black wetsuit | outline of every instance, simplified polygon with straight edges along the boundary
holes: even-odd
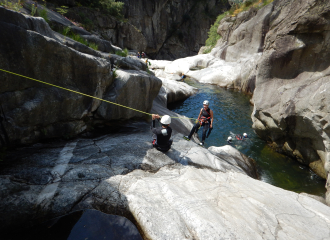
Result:
[[[151,129],[152,131],[156,136],[156,137],[153,142],[153,146],[158,150],[164,152],[168,151],[171,147],[173,141],[169,138],[171,138],[172,130],[170,127],[165,128],[161,127],[155,127],[155,120],[153,120]]]
[[[202,112],[201,119],[205,121],[202,122],[202,124],[198,121],[194,126],[188,136],[189,140],[195,132],[197,133],[199,129],[200,126],[203,126],[202,142],[206,141],[205,140],[207,131],[209,130],[209,132],[208,134],[209,136],[212,129],[213,128],[210,128],[211,119],[211,115],[210,113],[211,109],[209,107],[206,111],[203,107]]]

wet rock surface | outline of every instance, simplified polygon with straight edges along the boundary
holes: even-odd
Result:
[[[172,62],[153,62],[154,71],[159,74],[172,76],[183,73],[203,83],[209,83],[228,88],[235,88],[254,95],[251,101],[254,105],[254,110],[252,115],[253,127],[258,135],[263,139],[272,142],[274,147],[279,151],[296,159],[301,163],[309,166],[321,177],[328,178],[329,170],[329,137],[328,124],[329,120],[328,107],[329,98],[327,92],[329,81],[329,48],[327,43],[329,38],[329,2],[309,0],[307,1],[298,0],[294,1],[275,1],[258,10],[253,8],[234,17],[226,17],[220,21],[218,32],[222,37],[210,54],[203,54],[176,60]],[[205,68],[197,71],[190,71],[197,67]]]
[[[210,239],[226,237],[268,239],[273,237],[279,239],[297,238],[306,239],[322,239],[330,234],[330,211],[327,206],[310,197],[283,190],[251,178],[256,169],[237,150],[229,146],[205,149],[193,142],[184,140],[183,135],[174,128],[172,149],[165,154],[151,147],[151,139],[150,124],[142,122],[131,122],[117,127],[115,132],[97,137],[79,138],[66,142],[38,144],[9,153],[6,161],[1,163],[0,178],[1,195],[0,210],[3,214],[1,220],[1,229],[22,225],[26,226],[82,209],[95,209],[107,213],[129,217],[138,227],[143,237],[149,239]],[[304,235],[298,235],[303,230]],[[104,133],[106,129],[100,131]]]
[[[136,58],[114,56],[96,51],[82,44],[52,31],[47,23],[41,18],[35,18],[0,7],[0,27],[1,31],[0,46],[0,56],[1,68],[5,70],[78,92],[99,98],[107,98],[146,112],[150,110],[153,100],[157,95],[161,85],[161,81],[141,70],[146,70],[146,64]],[[125,119],[142,116],[136,112],[124,113],[116,107],[109,109],[98,100],[84,96],[52,86],[0,71],[2,82],[0,92],[0,101],[2,105],[1,119],[3,126],[0,132],[0,146],[11,145],[29,144],[55,137],[71,137],[84,131],[90,127],[94,114],[98,113],[98,119],[108,120],[121,118]],[[127,69],[134,69],[134,71],[127,70],[127,74],[120,74],[116,79],[111,68],[114,64],[121,65]],[[8,135],[8,142],[4,142]],[[129,92],[138,89],[138,92]]]
[[[55,218],[45,223],[35,226],[30,229],[23,229],[8,236],[2,236],[3,239],[21,239],[32,240],[45,239],[52,240],[97,239],[119,240],[123,239],[142,240],[142,238],[134,224],[126,218],[121,216],[106,214],[96,210],[85,209],[87,210],[73,212],[67,215]]]
[[[258,64],[256,87],[253,98],[254,108],[252,116],[253,126],[260,137],[276,143],[277,149],[295,158],[300,162],[311,167],[319,176],[328,179],[330,157],[329,152],[330,141],[328,128],[329,116],[328,103],[330,98],[326,93],[329,86],[329,71],[330,61],[327,56],[330,50],[328,43],[330,26],[329,22],[330,2],[309,0],[311,1],[295,1],[289,4],[282,2],[274,2],[274,9],[271,15],[270,29],[265,36],[263,55]],[[329,184],[327,184],[327,201],[329,205]],[[289,10],[293,5],[295,11]]]

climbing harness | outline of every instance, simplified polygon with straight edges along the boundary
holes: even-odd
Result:
[[[100,98],[86,94],[66,88],[56,85],[39,80],[22,75],[5,70],[1,69],[0,70],[7,73],[25,78],[31,80],[48,85],[64,90],[79,94],[84,96],[96,99],[102,101],[128,109],[134,111],[142,113],[151,116],[152,114],[126,106],[116,103]],[[180,117],[172,117],[170,118],[183,119],[194,119],[196,118]]]
[[[238,134],[234,137],[236,137],[236,139],[242,141],[240,140],[244,140],[243,139],[242,135]]]
[[[196,129],[196,133],[201,127],[201,125],[202,127],[204,123],[208,123],[211,117],[210,112],[211,109],[209,107],[208,110],[206,110],[203,108],[202,110],[201,108],[202,114],[206,114],[205,113],[209,115],[208,117],[203,115],[201,117],[198,121],[198,118],[195,123],[197,123],[199,121],[200,123],[198,129]],[[210,134],[210,130],[209,132],[208,136]]]

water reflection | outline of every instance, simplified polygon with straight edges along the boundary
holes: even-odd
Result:
[[[197,94],[184,101],[168,106],[172,111],[193,118],[197,118],[204,100],[210,100],[210,107],[214,113],[214,128],[211,135],[205,140],[205,147],[214,146],[221,146],[227,144],[227,137],[239,134],[247,133],[251,141],[244,143],[237,141],[232,144],[246,155],[256,160],[261,180],[281,188],[297,192],[304,192],[316,195],[324,196],[326,191],[325,186],[325,181],[312,172],[309,168],[300,164],[296,161],[283,155],[277,153],[267,146],[266,143],[257,137],[252,128],[252,124],[251,115],[253,108],[250,104],[250,96],[241,93],[237,91],[224,89],[217,86],[206,84],[202,84],[188,78],[185,82],[201,90]]]
[[[143,240],[134,224],[126,218],[120,216],[107,214],[94,210],[85,210],[83,211],[77,211],[62,217],[57,218],[40,225],[16,235],[12,234],[8,239],[41,240],[98,240],[102,239],[109,240]]]

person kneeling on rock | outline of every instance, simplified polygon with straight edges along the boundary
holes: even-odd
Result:
[[[167,152],[171,147],[173,140],[169,139],[171,138],[172,131],[171,127],[168,126],[171,122],[171,117],[167,115],[165,115],[161,118],[160,122],[162,126],[155,128],[156,118],[159,122],[160,116],[157,114],[152,114],[152,122],[151,131],[156,135],[152,143],[153,143],[153,147],[154,147],[158,150],[163,152]]]

